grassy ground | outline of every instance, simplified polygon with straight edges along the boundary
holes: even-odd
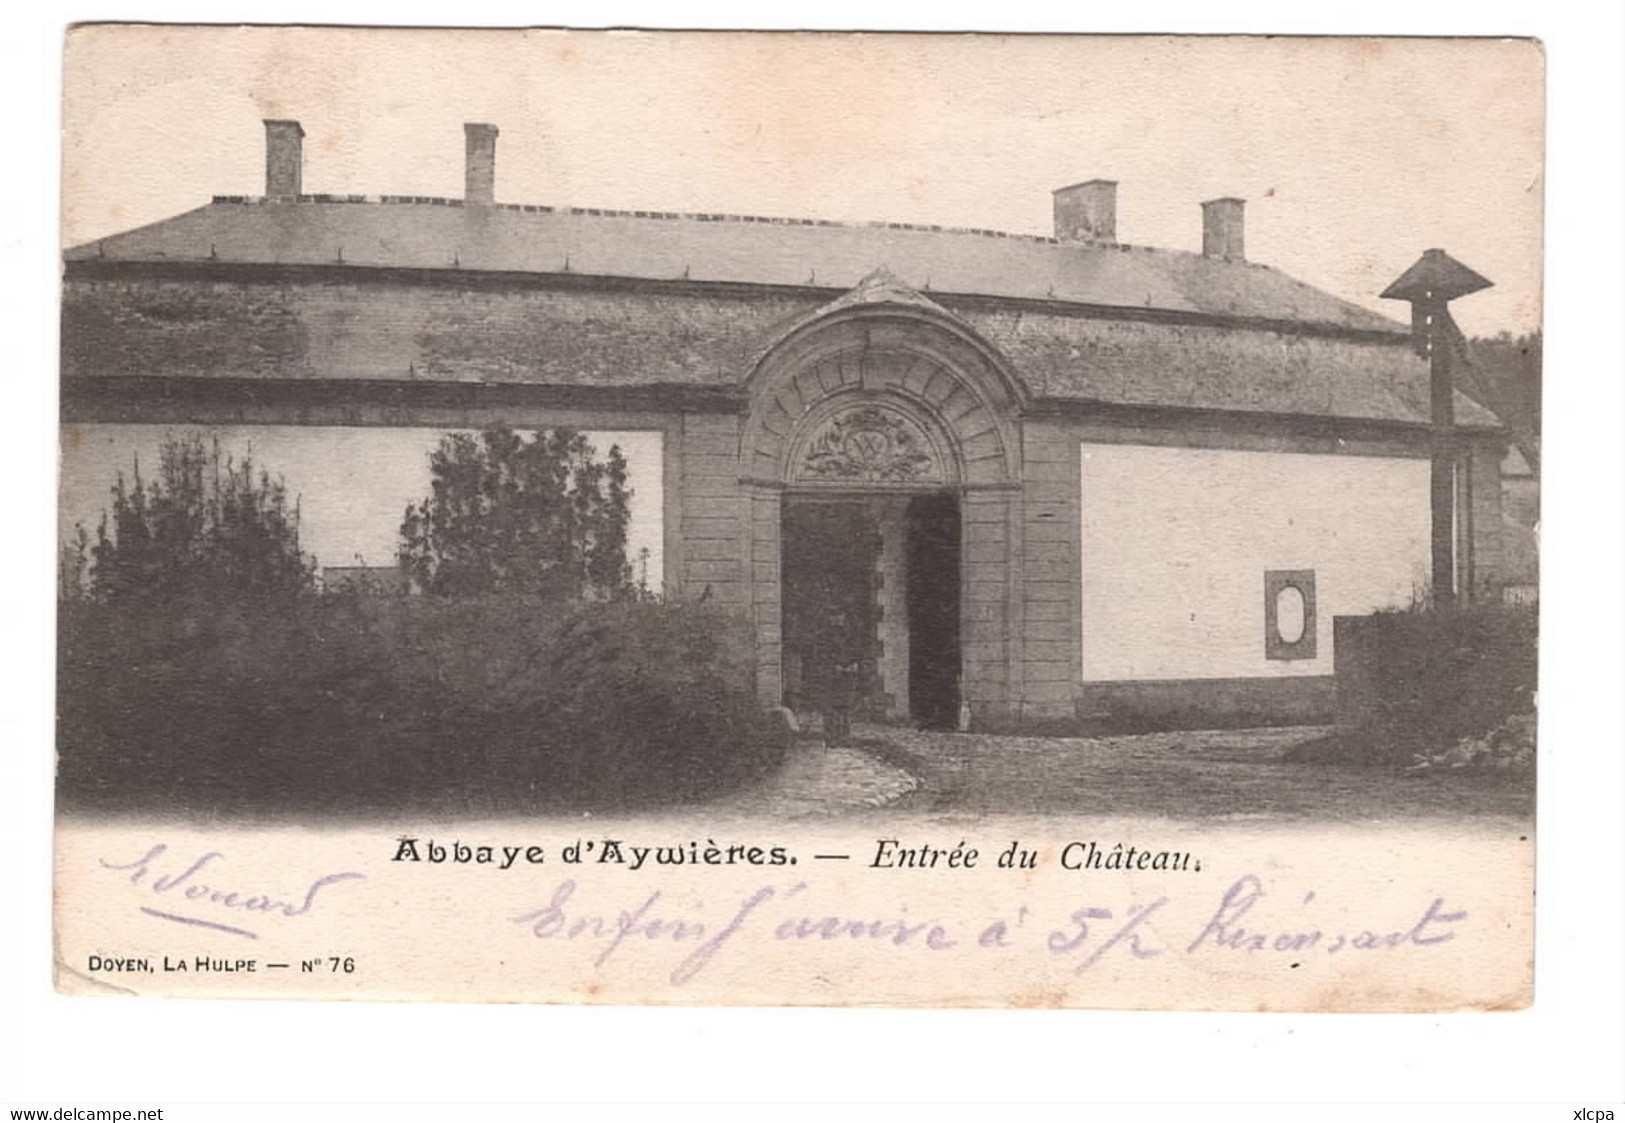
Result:
[[[1248,821],[1464,819],[1484,816],[1523,818],[1534,814],[1534,781],[1531,773],[1440,773],[1410,775],[1384,768],[1284,762],[1283,755],[1294,746],[1326,735],[1325,728],[1292,728],[1178,732],[1096,738],[1043,738],[935,733],[876,727],[858,730],[869,750],[917,775],[922,785],[898,805],[921,811],[986,814],[1097,815]]]

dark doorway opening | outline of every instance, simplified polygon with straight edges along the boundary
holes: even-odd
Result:
[[[861,500],[786,497],[783,511],[781,569],[782,611],[782,654],[786,705],[798,712],[827,714],[839,710],[873,717],[880,697],[877,586],[877,562],[881,548],[880,530],[868,506]]]
[[[784,497],[781,546],[781,654],[785,705],[806,716],[841,714],[867,719],[907,720],[923,728],[956,729],[961,701],[961,513],[957,495],[944,492],[912,495],[796,495]]]
[[[960,510],[957,497],[949,493],[912,496],[907,509],[907,597],[910,715],[922,728],[956,729],[960,702],[961,647],[960,642]]]

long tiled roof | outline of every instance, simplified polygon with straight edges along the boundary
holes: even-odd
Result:
[[[919,291],[1053,301],[1106,308],[1143,309],[1356,331],[1404,333],[1405,326],[1261,265],[1163,249],[1071,242],[991,231],[888,223],[846,224],[812,220],[506,205],[463,206],[462,201],[401,196],[305,196],[290,200],[229,196],[173,218],[68,250],[68,260],[254,263],[599,275],[617,277],[848,289],[880,266]]]
[[[1428,366],[1407,346],[1409,328],[1259,265],[1180,252],[891,223],[859,225],[806,220],[489,205],[413,197],[314,196],[273,200],[230,196],[153,225],[69,249],[68,262],[341,266],[342,288],[283,284],[272,278],[238,278],[199,287],[186,269],[135,289],[70,278],[64,294],[63,372],[66,377],[135,375],[204,378],[420,379],[576,386],[736,386],[762,353],[794,325],[878,272],[895,288],[946,308],[1000,350],[1033,395],[1051,400],[1428,423]],[[630,303],[595,284],[508,288],[488,294],[477,316],[452,287],[368,285],[371,268],[687,282]],[[1457,418],[1464,425],[1499,427],[1494,416],[1458,391]],[[698,282],[767,287],[754,294],[709,290]]]

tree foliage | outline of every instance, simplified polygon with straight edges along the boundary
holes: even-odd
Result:
[[[294,596],[312,589],[316,562],[300,550],[298,502],[290,502],[284,481],[254,464],[251,451],[239,458],[223,455],[218,440],[206,446],[201,436],[193,434],[164,440],[155,479],[144,481],[138,456],[133,462],[130,481],[120,472],[111,490],[112,508],[103,511],[93,547],[80,527],[74,540],[66,544],[59,565],[60,582],[84,589],[93,598],[106,601],[162,601],[178,598],[269,600]],[[88,545],[91,564],[84,564]]]
[[[1496,414],[1506,424],[1533,467],[1538,466],[1541,426],[1543,334],[1538,331],[1514,336],[1507,332],[1471,340],[1469,349],[1470,367],[1462,372],[1457,384],[1463,391]]]
[[[601,460],[584,434],[568,429],[538,430],[528,437],[500,427],[475,434],[457,433],[444,436],[431,458],[431,495],[406,509],[401,529],[401,560],[414,586],[427,592],[452,595],[512,593],[558,598],[614,598],[631,590],[631,570],[626,554],[630,496],[626,461],[617,445]]]

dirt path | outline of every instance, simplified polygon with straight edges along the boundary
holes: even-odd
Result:
[[[748,792],[716,802],[709,809],[719,812],[775,818],[812,818],[837,816],[885,807],[913,793],[920,785],[920,779],[909,769],[888,759],[886,754],[855,747],[827,748],[816,740],[801,740],[793,747],[784,767],[768,782]]]
[[[1291,747],[1326,735],[1326,728],[1296,727],[1219,731],[1192,731],[1095,738],[1048,738],[930,733],[895,728],[867,730],[882,743],[870,751],[920,777],[920,787],[905,800],[912,809],[975,814],[1114,815],[1243,821],[1322,819],[1336,821],[1497,817],[1528,818],[1534,813],[1534,783],[1531,775],[1498,773],[1409,775],[1377,768],[1284,762],[1281,757]]]
[[[1444,772],[1414,776],[1377,768],[1284,762],[1283,755],[1290,747],[1325,736],[1327,729],[1313,727],[1177,732],[1095,738],[1051,738],[921,732],[897,727],[859,726],[854,747],[827,749],[815,740],[800,741],[783,771],[761,787],[715,804],[714,811],[779,818],[830,818],[906,812],[949,815],[1119,816],[1241,822],[1445,820],[1486,818],[1529,819],[1534,814],[1534,781],[1528,774]]]

